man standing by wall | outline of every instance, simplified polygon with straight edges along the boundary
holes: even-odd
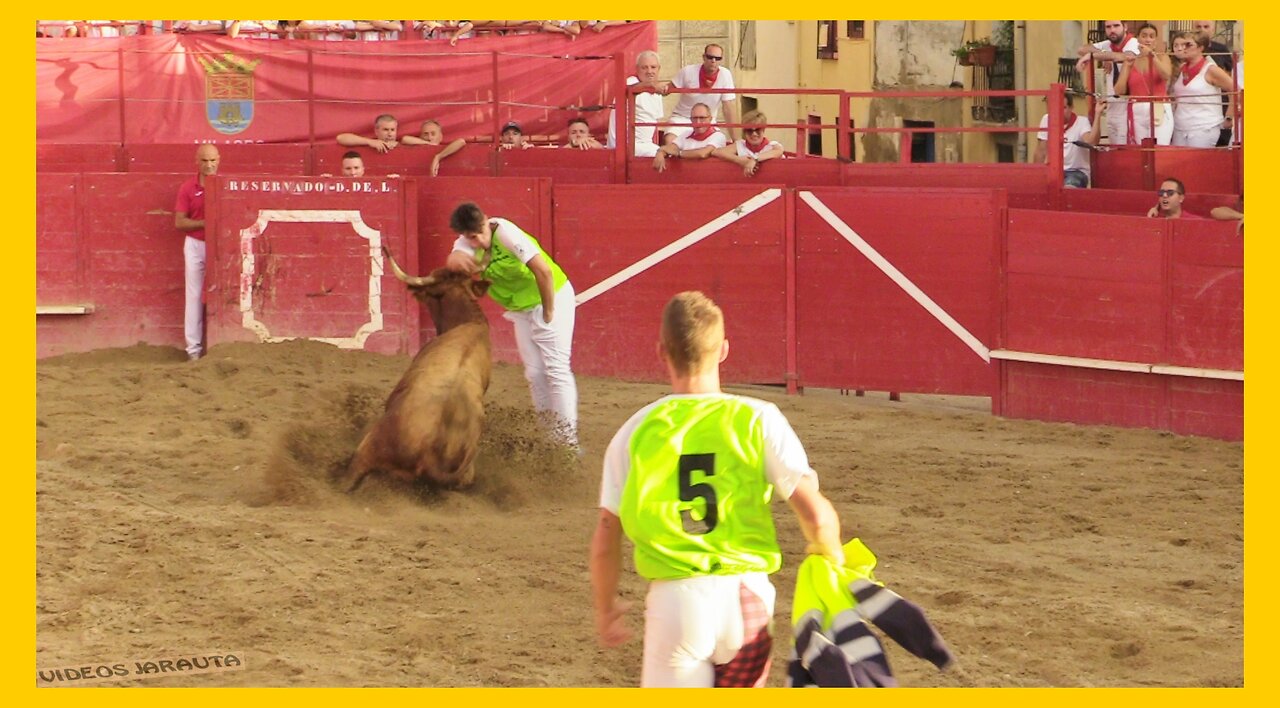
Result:
[[[618,100],[630,100],[634,96],[635,105],[634,116],[634,123],[657,123],[663,119],[663,105],[662,96],[666,94],[670,87],[670,82],[658,80],[660,65],[658,52],[651,50],[639,52],[636,59],[636,74],[627,78],[627,87],[638,86],[646,91],[632,95],[626,90]],[[658,151],[658,144],[654,136],[661,130],[652,126],[637,126],[635,130],[634,157],[654,157]],[[616,132],[614,111],[610,111],[609,130],[606,146],[610,148],[615,146]]]
[[[1131,55],[1130,61],[1140,55],[1140,45],[1137,38],[1127,32],[1124,22],[1119,20],[1104,20],[1105,39],[1094,44],[1086,44],[1078,49],[1077,70],[1083,75],[1085,71],[1092,71],[1092,61],[1101,61],[1105,74],[1105,82],[1102,93],[1108,103],[1107,112],[1107,125],[1109,142],[1112,146],[1127,143],[1127,98],[1115,96],[1115,84],[1127,55]]]
[[[203,355],[203,311],[202,294],[204,281],[206,256],[204,198],[208,178],[217,174],[220,158],[219,151],[214,144],[202,144],[196,151],[197,174],[183,183],[179,188],[174,209],[175,217],[175,228],[185,233],[184,248],[185,303],[184,332],[187,352],[190,360],[194,361]]]
[[[688,89],[735,89],[731,72],[724,66],[725,52],[721,46],[715,43],[704,46],[703,63],[684,66],[672,80],[672,87]],[[690,113],[695,103],[705,103],[709,108],[714,121],[718,109],[723,106],[724,120],[728,123],[736,123],[738,116],[736,108],[736,93],[716,94],[683,93],[680,97],[668,122],[679,123],[690,123]],[[665,130],[664,143],[693,132],[693,127],[668,126]],[[738,129],[730,126],[727,130],[731,141],[737,139]]]

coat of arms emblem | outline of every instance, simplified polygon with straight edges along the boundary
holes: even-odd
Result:
[[[221,57],[196,56],[197,60],[205,71],[206,117],[212,128],[221,134],[232,135],[244,131],[252,122],[254,106],[254,70],[261,60],[247,60],[225,52]]]

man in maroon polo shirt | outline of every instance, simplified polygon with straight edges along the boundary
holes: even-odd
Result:
[[[217,174],[220,158],[219,151],[214,144],[202,144],[196,151],[197,174],[186,181],[179,188],[174,209],[175,217],[175,228],[185,233],[184,248],[185,300],[184,332],[188,357],[193,361],[203,355],[203,305],[201,301],[205,272],[206,247],[204,229],[205,224],[204,201],[207,178]]]

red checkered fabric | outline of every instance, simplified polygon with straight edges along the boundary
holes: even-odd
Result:
[[[772,638],[769,632],[770,613],[762,600],[742,583],[740,587],[740,599],[744,625],[745,643],[729,663],[714,666],[715,679],[714,686],[718,688],[763,688],[766,681],[771,663]]]

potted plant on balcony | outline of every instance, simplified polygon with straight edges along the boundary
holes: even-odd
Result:
[[[981,66],[988,67],[994,65],[996,57],[996,46],[991,43],[989,39],[983,38],[968,41],[952,52],[959,60],[961,66]]]

